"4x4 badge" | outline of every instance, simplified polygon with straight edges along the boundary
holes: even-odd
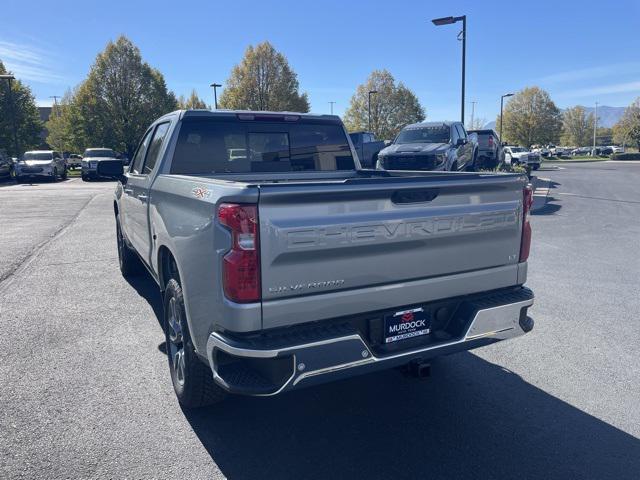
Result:
[[[201,199],[209,198],[211,195],[211,191],[206,188],[207,187],[201,186],[196,186],[192,189],[192,193],[196,198]]]

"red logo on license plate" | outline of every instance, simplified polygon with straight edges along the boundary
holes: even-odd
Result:
[[[402,315],[402,321],[404,322],[408,322],[413,321],[414,317],[414,313],[412,312],[407,312]]]

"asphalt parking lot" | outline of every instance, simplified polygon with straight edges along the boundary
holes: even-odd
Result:
[[[409,379],[392,370],[270,398],[238,398],[219,406],[192,412],[182,410],[174,397],[164,352],[164,337],[159,323],[160,299],[153,281],[145,276],[128,284],[118,271],[112,205],[113,182],[82,183],[78,178],[55,184],[0,185],[0,304],[2,384],[0,423],[0,478],[497,478],[597,478],[640,479],[640,216],[640,163],[568,164],[539,174],[549,178],[548,194],[533,214],[534,233],[528,284],[537,294],[532,314],[536,328],[524,337],[436,360],[429,380]]]

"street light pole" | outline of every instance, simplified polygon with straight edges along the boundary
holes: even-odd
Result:
[[[464,125],[465,115],[465,79],[466,77],[465,73],[466,67],[466,15],[455,17],[452,16],[433,19],[432,23],[437,26],[448,25],[461,21],[463,26],[461,34],[457,37],[462,41],[462,71],[461,94],[461,121]]]
[[[472,104],[472,108],[470,124],[470,129],[474,129],[474,120],[475,104],[478,102],[476,101],[472,101],[471,104]]]
[[[222,87],[222,84],[214,83],[213,83],[209,86],[213,87],[214,93],[214,105],[216,110],[218,109],[217,98],[217,88]]]
[[[372,94],[376,94],[379,92],[376,90],[370,90],[368,93],[368,128],[370,133],[371,131],[371,96]]]
[[[592,155],[596,154],[595,153],[596,145],[596,138],[597,126],[598,118],[597,114],[598,108],[598,102],[595,102],[594,126],[593,137],[593,144]]]
[[[330,107],[331,115],[333,115],[333,105],[337,102],[333,101],[329,101]]]
[[[509,93],[501,96],[500,117],[500,130],[499,134],[500,138],[500,142],[502,143],[502,136],[503,130],[502,132],[503,126],[503,102],[504,98],[513,96],[515,94],[511,93]]]
[[[15,157],[20,157],[17,130],[17,121],[16,116],[11,82],[16,78],[13,75],[7,74],[0,75],[0,79],[6,79],[8,83],[9,96],[9,100],[11,111],[13,135],[14,139]]]
[[[58,95],[55,95],[48,97],[54,99],[54,104],[56,108],[56,117],[59,117],[60,115],[60,113],[58,107],[57,99],[62,97],[56,96]]]

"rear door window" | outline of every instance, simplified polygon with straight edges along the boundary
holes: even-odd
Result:
[[[200,174],[274,172],[354,170],[355,166],[344,130],[339,124],[309,121],[292,122],[280,121],[243,121],[226,118],[216,118],[198,119],[183,119],[171,167],[171,173],[180,174]]]
[[[152,130],[149,130],[145,135],[138,148],[131,163],[131,172],[133,173],[140,174],[141,172],[143,162],[147,151]]]
[[[151,173],[156,164],[169,128],[169,122],[159,124],[156,128],[155,132],[149,146],[143,169],[143,174],[147,175]]]

